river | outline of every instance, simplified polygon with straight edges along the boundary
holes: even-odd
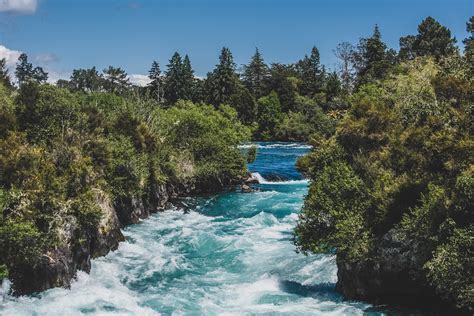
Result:
[[[260,177],[263,183],[257,186],[259,191],[250,193],[226,192],[209,196],[182,199],[179,208],[155,214],[138,224],[127,227],[124,231],[127,240],[119,245],[118,250],[93,261],[90,275],[80,271],[70,289],[55,288],[38,295],[17,298],[5,297],[0,305],[0,315],[76,315],[80,314],[103,315],[334,315],[360,315],[366,313],[373,315],[368,304],[346,301],[334,290],[337,270],[334,257],[326,255],[305,256],[297,253],[291,241],[293,228],[309,184],[294,167],[296,159],[308,151],[308,146],[296,143],[258,143],[258,153],[256,161],[248,167]]]

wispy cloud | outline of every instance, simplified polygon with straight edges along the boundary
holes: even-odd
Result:
[[[38,1],[36,0],[0,0],[0,12],[8,12],[17,13],[30,14],[35,13],[38,5]]]
[[[42,64],[48,64],[52,63],[57,62],[59,61],[59,57],[53,53],[43,53],[45,54],[40,54],[34,57],[35,62]]]

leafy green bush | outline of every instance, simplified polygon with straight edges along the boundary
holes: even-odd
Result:
[[[253,163],[255,161],[257,154],[257,146],[253,145],[248,149],[247,154],[247,163]]]
[[[398,66],[396,75],[360,87],[349,99],[350,107],[337,125],[335,135],[326,139],[322,136],[313,138],[313,151],[299,160],[298,165],[313,180],[295,231],[295,244],[302,252],[321,252],[336,251],[338,257],[352,263],[377,262],[385,241],[396,235],[404,252],[410,252],[417,261],[414,265],[406,268],[427,282],[439,295],[458,307],[473,308],[472,273],[474,266],[472,251],[474,243],[472,224],[474,220],[473,186],[474,145],[472,123],[472,100],[461,90],[443,84],[436,78],[451,78],[449,85],[469,86],[472,81],[461,75],[463,71],[451,70],[429,58],[418,58]]]
[[[72,252],[86,238],[94,238],[104,215],[97,202],[95,191],[100,190],[110,195],[115,206],[126,206],[126,211],[132,212],[127,201],[134,199],[148,205],[156,202],[158,187],[170,181],[177,185],[204,190],[218,189],[230,182],[245,171],[245,159],[237,146],[250,138],[250,130],[241,124],[234,109],[224,105],[216,109],[211,106],[182,102],[169,109],[158,108],[154,102],[132,97],[126,98],[106,93],[75,93],[47,84],[25,83],[21,87],[15,100],[11,100],[9,92],[0,85],[0,206],[0,279],[10,275],[14,282],[20,267],[33,267],[43,255],[59,247],[72,247]],[[74,240],[65,242],[62,233],[65,220],[74,222]]]

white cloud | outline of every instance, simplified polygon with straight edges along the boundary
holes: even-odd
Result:
[[[6,12],[27,13],[31,13],[29,14],[36,12],[37,6],[37,0],[0,0],[0,12]]]
[[[6,64],[8,68],[14,67],[18,59],[22,52],[14,50],[12,50],[4,46],[0,45],[0,59],[6,58]]]
[[[70,72],[66,71],[59,71],[53,68],[49,65],[59,60],[57,56],[51,53],[47,53],[45,54],[37,55],[34,59],[39,65],[43,67],[48,74],[48,82],[53,83],[60,79],[68,79],[70,76]],[[10,49],[0,44],[0,59],[6,58],[6,66],[9,71],[10,75],[13,79],[15,78],[14,73],[16,64],[18,59],[22,52],[20,51]]]
[[[68,80],[70,77],[71,73],[67,71],[57,71],[46,67],[45,70],[48,74],[48,83],[54,84],[55,83],[59,80],[62,79]]]
[[[151,81],[148,77],[148,76],[140,74],[130,74],[129,77],[131,83],[138,86],[145,86]]]

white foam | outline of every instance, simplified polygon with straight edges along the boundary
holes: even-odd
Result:
[[[273,143],[265,144],[259,143],[261,144],[255,143],[252,143],[248,144],[244,144],[237,146],[242,149],[247,149],[252,147],[256,147],[260,149],[273,149],[277,148],[288,149],[312,149],[312,146],[308,144],[300,143]]]
[[[309,182],[309,180],[308,179],[296,180],[276,181],[269,181],[267,180],[257,172],[253,173],[251,173],[252,178],[258,181],[259,184],[264,184],[279,185],[304,184],[308,184]]]

